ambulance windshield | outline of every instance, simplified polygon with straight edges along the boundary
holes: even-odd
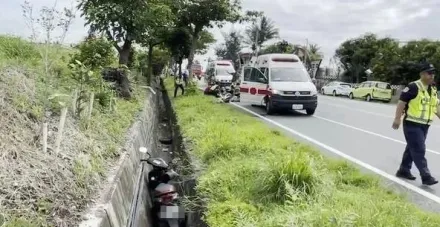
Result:
[[[232,67],[218,67],[216,70],[216,74],[219,75],[229,75],[234,73],[234,69],[233,71]]]
[[[306,70],[302,68],[271,68],[270,71],[270,80],[274,82],[307,82],[311,81],[311,80]]]

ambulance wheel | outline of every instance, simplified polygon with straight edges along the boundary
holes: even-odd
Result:
[[[350,93],[349,95],[349,99],[354,99],[353,93]]]
[[[309,115],[313,115],[314,114],[316,109],[306,109],[306,114]]]
[[[265,108],[266,106],[266,113],[267,115],[271,115],[274,114],[274,109],[271,101],[269,99],[266,103]]]
[[[369,93],[366,97],[366,101],[369,102],[371,101],[371,96]]]

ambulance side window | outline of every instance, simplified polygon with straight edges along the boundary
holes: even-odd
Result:
[[[244,68],[244,76],[243,80],[246,81],[251,81],[251,72],[252,68],[248,67],[245,67],[247,68]]]
[[[266,78],[269,78],[269,69],[267,68],[260,68],[260,70],[264,75]]]
[[[264,75],[260,70],[256,68],[252,68],[252,71],[250,81],[255,82],[261,83],[261,81],[266,81],[266,79]]]

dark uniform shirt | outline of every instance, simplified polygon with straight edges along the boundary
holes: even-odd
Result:
[[[402,91],[402,92],[400,96],[400,100],[407,103],[404,110],[405,114],[404,121],[406,123],[410,123],[412,124],[423,125],[418,123],[407,121],[406,120],[406,113],[408,109],[408,103],[413,99],[417,97],[418,93],[418,87],[415,82],[411,83]],[[427,90],[431,96],[432,89],[429,85]]]

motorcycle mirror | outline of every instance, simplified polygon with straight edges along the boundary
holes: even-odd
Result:
[[[143,154],[148,154],[146,155],[150,156],[150,153],[146,147],[140,147],[139,150],[139,152]]]

